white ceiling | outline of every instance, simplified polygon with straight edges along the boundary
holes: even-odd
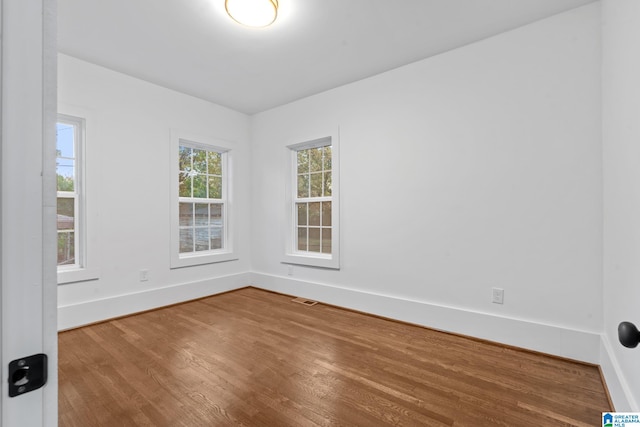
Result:
[[[461,46],[594,1],[584,0],[280,0],[280,15],[274,26],[257,30],[239,26],[224,13],[224,0],[58,0],[58,49],[63,53],[249,114],[255,113],[370,76]]]

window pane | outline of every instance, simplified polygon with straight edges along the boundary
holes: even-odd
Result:
[[[206,151],[203,150],[193,149],[193,169],[200,174],[207,174],[207,164],[206,160],[207,158]]]
[[[208,178],[209,194],[209,198],[218,199],[222,198],[222,177],[209,176]]]
[[[74,230],[75,222],[75,208],[74,210],[75,198],[57,198],[57,230]]]
[[[305,203],[298,203],[297,206],[297,216],[298,220],[297,224],[300,225],[307,225],[307,204]]]
[[[318,202],[313,202],[315,203],[310,203],[308,204],[309,214],[309,225],[314,226],[320,226],[320,203]]]
[[[211,227],[210,230],[210,246],[212,250],[218,249],[222,249],[222,242],[223,228],[221,227]]]
[[[307,174],[303,175],[298,175],[298,197],[300,198],[304,198],[309,197],[309,176],[310,175]]]
[[[297,173],[300,174],[307,173],[309,170],[309,150],[302,150],[297,152],[297,162],[298,166]]]
[[[193,203],[179,203],[179,222],[180,226],[193,226]]]
[[[209,226],[209,204],[196,203],[195,206],[195,226]]]
[[[216,225],[221,226],[222,224],[222,212],[223,204],[213,203],[211,204],[210,205],[210,219],[211,225]]]
[[[322,147],[318,147],[320,148],[314,148],[309,150],[310,152],[310,171],[313,172],[322,171]]]
[[[313,252],[320,252],[320,228],[309,228],[308,233],[308,251]]]
[[[323,184],[322,174],[321,172],[319,173],[315,173],[311,174],[310,185],[311,189],[310,193],[310,197],[320,197],[322,196]]]
[[[57,191],[66,191],[73,192],[74,190],[74,182],[73,178],[70,178],[62,175],[58,173],[57,176]]]
[[[181,172],[179,175],[179,197],[191,197],[192,193],[191,192],[192,181],[192,177],[188,175],[188,173]]]
[[[57,253],[57,265],[67,265],[75,263],[75,232],[58,232]]]
[[[208,166],[208,173],[214,175],[222,175],[222,157],[221,153],[209,151],[207,152]]]
[[[57,191],[74,191],[74,182],[75,162],[71,159],[57,158],[56,162],[57,164],[56,170],[57,174]]]
[[[199,227],[195,229],[195,251],[205,251],[209,250],[209,227]]]
[[[322,225],[325,226],[331,226],[331,214],[332,216],[331,207],[331,202],[322,202]]]
[[[74,141],[74,126],[72,125],[61,123],[57,123],[56,128],[56,146],[57,156],[62,157],[75,158]]]
[[[188,172],[192,170],[191,163],[192,149],[188,147],[180,146],[179,149],[179,170]]]
[[[298,230],[298,250],[303,251],[307,251],[307,228],[305,227],[299,227]]]
[[[197,175],[193,177],[193,198],[207,198],[207,184],[206,175]]]
[[[332,194],[332,173],[330,172],[325,172],[323,175],[323,184],[324,196],[331,196]]]
[[[323,228],[322,231],[322,253],[332,254],[331,253],[331,248],[332,230],[329,228]]]
[[[190,228],[186,229],[180,229],[180,245],[179,252],[184,253],[193,252],[193,229]]]
[[[329,172],[332,168],[332,147],[330,146],[326,146],[324,147],[323,148],[323,154],[324,154],[323,158],[324,170]]]

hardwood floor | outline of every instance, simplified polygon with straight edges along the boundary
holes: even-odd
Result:
[[[270,426],[484,426],[601,426],[601,412],[611,410],[597,367],[582,364],[399,323],[320,304],[310,307],[292,302],[290,297],[250,288],[61,333],[59,337],[59,425],[64,426]]]

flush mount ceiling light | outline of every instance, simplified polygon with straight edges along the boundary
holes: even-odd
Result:
[[[265,27],[273,23],[277,16],[278,4],[278,0],[225,0],[225,7],[229,16],[237,22],[244,25],[252,27]]]

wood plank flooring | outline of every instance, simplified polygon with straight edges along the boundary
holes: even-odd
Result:
[[[291,302],[291,297],[249,288],[65,332],[59,334],[59,425],[64,426],[335,426],[600,426],[601,412],[611,410],[598,368],[573,362],[408,325],[320,304],[310,307]]]

